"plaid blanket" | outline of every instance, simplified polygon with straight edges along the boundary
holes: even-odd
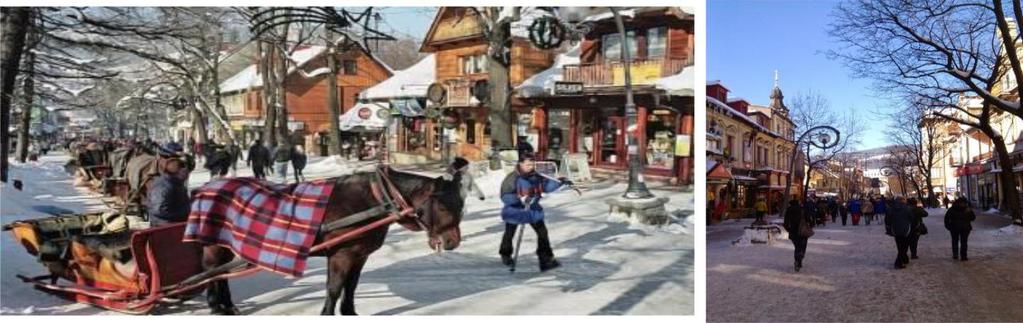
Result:
[[[286,185],[276,185],[251,178],[233,178],[212,181],[197,190],[193,198],[183,241],[195,241],[206,244],[216,244],[230,248],[245,260],[268,270],[290,276],[299,277],[303,274],[309,252],[325,214],[328,201],[334,186],[334,180],[322,180]]]

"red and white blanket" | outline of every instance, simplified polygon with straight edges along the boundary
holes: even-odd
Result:
[[[251,178],[232,178],[212,181],[199,188],[193,199],[183,241],[194,241],[206,244],[216,244],[230,248],[245,260],[268,270],[290,276],[299,277],[303,274],[308,256],[325,214],[328,201],[334,186],[334,181],[329,179],[286,185],[277,185]]]

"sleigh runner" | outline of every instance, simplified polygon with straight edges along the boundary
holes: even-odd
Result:
[[[412,230],[419,231],[427,227],[388,175],[388,168],[382,166],[374,172],[360,175],[369,179],[369,191],[377,204],[365,210],[323,223],[312,222],[286,223],[285,227],[306,225],[300,252],[283,240],[268,241],[259,245],[237,245],[242,241],[251,241],[252,235],[248,235],[235,224],[246,221],[242,213],[256,205],[241,202],[260,198],[269,199],[279,210],[305,203],[314,209],[327,207],[323,196],[330,197],[330,192],[313,194],[294,194],[295,187],[270,189],[271,185],[248,178],[241,178],[212,182],[200,189],[193,203],[188,222],[137,230],[112,228],[102,214],[69,215],[16,222],[4,226],[5,231],[11,231],[16,239],[49,270],[49,274],[32,277],[17,276],[24,281],[33,284],[39,289],[76,301],[120,312],[135,314],[149,313],[162,302],[188,299],[203,291],[211,282],[250,275],[262,270],[267,270],[290,276],[300,276],[305,267],[293,257],[303,257],[327,253],[342,244],[359,238],[368,232],[397,222]],[[239,257],[215,267],[203,269],[203,245],[219,245],[233,250]],[[277,217],[267,217],[266,207],[250,213],[248,219],[268,223],[283,222]],[[332,185],[344,177],[314,183],[298,189],[315,190],[327,184]],[[265,227],[248,232],[265,235],[272,229]],[[277,251],[271,262],[264,256],[268,250]],[[236,234],[240,240],[227,239],[225,234]],[[264,192],[260,195],[246,190]]]

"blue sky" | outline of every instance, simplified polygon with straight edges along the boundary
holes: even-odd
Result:
[[[780,86],[788,100],[798,93],[812,90],[828,98],[833,109],[857,109],[860,117],[866,124],[859,150],[886,145],[882,130],[889,124],[885,119],[874,117],[879,109],[887,109],[888,101],[875,95],[870,80],[854,79],[840,61],[828,59],[823,52],[836,47],[836,43],[827,35],[829,16],[837,1],[726,1],[712,0],[708,2],[707,39],[707,80],[721,80],[732,96],[741,97],[755,104],[767,104],[773,84],[774,70],[779,70]]]
[[[410,36],[421,41],[432,21],[438,7],[377,7],[381,11],[382,21],[380,25],[380,30],[385,31],[393,31],[395,37]]]

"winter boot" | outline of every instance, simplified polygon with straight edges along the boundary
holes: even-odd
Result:
[[[560,267],[560,263],[555,259],[551,258],[551,259],[545,261],[541,261],[539,265],[540,271],[543,272],[552,269]]]
[[[512,257],[508,255],[503,255],[502,253],[501,257],[502,263],[506,266],[510,267],[514,265],[514,261]]]

